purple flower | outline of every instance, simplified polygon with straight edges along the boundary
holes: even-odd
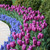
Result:
[[[21,33],[23,37],[25,34],[26,33],[22,31]]]
[[[40,46],[41,44],[41,42],[39,41],[37,41],[37,46]]]
[[[22,40],[19,40],[18,38],[17,42],[21,47],[22,44]]]
[[[21,30],[23,28],[21,24],[20,27]]]
[[[33,39],[36,39],[36,37],[33,37]]]
[[[22,39],[22,34],[20,32],[19,37],[19,39]]]
[[[26,45],[24,43],[22,46],[22,50],[26,50]]]
[[[29,39],[25,39],[26,44],[29,44]]]
[[[33,44],[33,47],[35,47],[37,46]]]
[[[31,50],[33,50],[33,46],[30,45],[29,48]]]
[[[24,40],[23,42],[22,40],[22,45],[25,44]]]
[[[28,38],[30,38],[30,33],[27,33]]]
[[[41,39],[45,36],[41,33],[39,33],[37,37],[39,38],[37,39]]]
[[[9,50],[10,48],[10,44],[7,44],[7,49]]]
[[[15,41],[17,38],[17,36],[15,35],[13,37]]]
[[[39,28],[39,31],[42,32],[42,30],[43,29]]]
[[[33,39],[33,44],[36,45],[37,44],[37,40],[35,39]]]
[[[12,50],[18,50],[16,49],[9,49]]]
[[[14,40],[13,42],[10,42],[10,46],[13,48],[15,48],[16,44]]]

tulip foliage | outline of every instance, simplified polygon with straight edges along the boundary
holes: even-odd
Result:
[[[23,6],[22,7],[20,5],[18,6],[16,5],[16,6],[14,6],[13,5],[11,7],[9,5],[5,5],[5,4],[0,4],[0,9],[4,9],[4,12],[5,10],[8,12],[7,15],[14,14],[12,16],[15,15],[13,18],[15,18],[21,22],[21,25],[19,26],[20,27],[20,31],[22,32],[16,34],[15,32],[12,32],[12,36],[15,41],[11,41],[9,44],[7,44],[6,48],[7,47],[7,50],[33,50],[33,49],[36,50],[37,49],[37,50],[40,50],[41,49],[41,46],[44,46],[44,42],[45,42],[45,34],[47,33],[43,31],[47,31],[45,30],[47,26],[47,23],[46,23],[45,16],[40,13],[39,10],[35,11],[34,10],[33,11],[31,7],[27,8]],[[16,12],[15,14],[14,12]],[[4,14],[6,14],[5,12]],[[8,14],[9,12],[10,14]],[[16,40],[17,38],[18,40]],[[1,10],[1,11],[3,11]],[[3,12],[2,13],[3,13]]]

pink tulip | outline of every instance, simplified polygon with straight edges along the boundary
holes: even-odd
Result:
[[[26,44],[29,44],[29,39],[25,39]]]
[[[26,20],[24,20],[23,23],[26,23]]]
[[[24,40],[23,42],[22,40],[22,45],[25,44]]]
[[[29,6],[28,10],[32,10],[31,6],[30,8]]]
[[[18,50],[16,49],[9,49],[12,50]]]
[[[30,33],[27,33],[28,38],[30,38]]]
[[[42,30],[43,29],[39,28],[39,31],[42,32]]]
[[[22,45],[22,41],[21,40],[17,40],[17,42],[21,47]]]
[[[30,45],[29,48],[31,50],[33,50],[33,46]]]
[[[23,28],[21,24],[20,27],[21,30]]]
[[[44,29],[46,27],[43,25],[41,25],[41,28]]]
[[[7,49],[9,50],[10,48],[10,44],[7,44]]]
[[[20,11],[18,14],[21,15]]]
[[[27,50],[30,50],[30,48],[27,48]]]
[[[24,31],[28,30],[27,29],[27,27],[24,27]]]
[[[41,44],[41,42],[39,41],[37,41],[37,46],[40,46]]]
[[[24,27],[28,27],[28,23],[24,23]]]
[[[16,35],[19,39],[19,33],[18,33]]]
[[[15,34],[13,37],[16,41],[17,37]]]
[[[37,29],[36,27],[32,27],[32,31],[35,31],[36,33]]]
[[[35,47],[37,46],[33,44],[33,47]]]
[[[38,35],[37,38],[40,39],[41,39],[41,35]]]
[[[29,38],[26,34],[24,38],[26,39],[30,39]]]
[[[37,40],[35,39],[33,39],[33,44],[36,45],[37,44]]]
[[[39,33],[37,37],[39,38],[37,39],[41,39],[45,36],[41,33]]]
[[[36,39],[36,37],[33,37],[33,39]]]
[[[22,46],[22,50],[26,50],[26,45],[24,43]]]
[[[22,6],[22,9],[24,9],[24,6]]]
[[[42,24],[42,21],[41,21],[38,23]]]
[[[21,32],[22,36],[26,35],[25,34],[25,32]]]
[[[13,48],[15,48],[16,44],[14,40],[13,42],[10,42],[10,46]]]
[[[37,17],[38,21],[40,18],[40,14],[38,14]]]
[[[14,35],[17,33],[13,32],[12,33],[13,38],[14,36]]]
[[[37,20],[37,17],[35,15],[34,20]]]
[[[22,39],[22,33],[19,33],[19,39]]]
[[[31,21],[35,24],[36,24],[36,21],[35,20]]]

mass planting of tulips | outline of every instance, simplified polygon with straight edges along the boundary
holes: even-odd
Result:
[[[12,32],[12,36],[15,41],[13,41],[6,45],[7,46],[7,50],[20,50],[15,47],[17,46],[18,44],[21,49],[22,50],[33,50],[33,48],[40,46],[42,42],[41,43],[40,39],[44,38],[44,34],[42,33],[43,29],[44,29],[48,26],[47,25],[45,18],[39,11],[40,10],[36,11],[33,11],[31,7],[27,8],[23,6],[21,8],[20,4],[18,7],[17,5],[15,6],[12,5],[11,8],[9,5],[1,4],[0,3],[0,8],[5,8],[6,11],[10,10],[11,11],[15,10],[19,15],[23,15],[22,19],[23,17],[23,27],[21,24],[20,27],[21,32],[16,34],[16,32]],[[17,39],[19,40],[16,40]],[[17,42],[17,43],[16,44],[16,42]],[[32,44],[31,45],[31,43],[32,43]]]

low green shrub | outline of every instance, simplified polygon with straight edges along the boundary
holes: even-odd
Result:
[[[12,1],[10,0],[0,0],[0,4],[9,4],[11,6],[12,5]]]
[[[28,7],[32,7],[33,10],[38,10],[38,9],[41,4],[41,0],[14,0],[16,1],[12,0],[13,4],[13,5],[17,5],[21,4],[19,5],[24,6],[28,8]]]

